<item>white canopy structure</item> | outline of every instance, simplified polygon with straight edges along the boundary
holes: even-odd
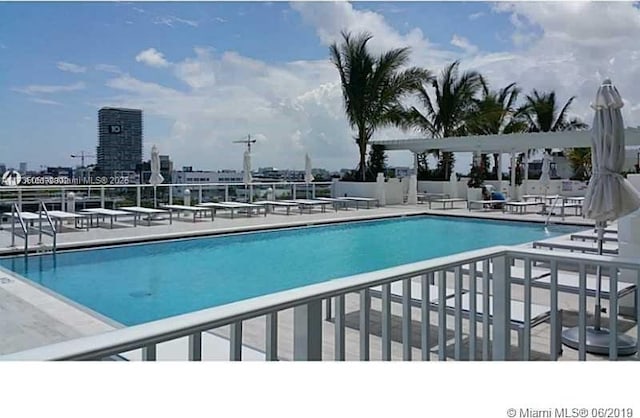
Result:
[[[433,139],[421,138],[371,141],[371,143],[385,146],[385,150],[406,150],[416,153],[422,153],[432,149],[438,149],[442,151],[456,152],[509,153],[516,153],[525,152],[531,149],[554,148],[564,148],[591,147],[590,129],[583,131],[571,131],[540,133],[522,133],[495,135],[473,135],[461,137],[453,137]],[[633,128],[627,127],[625,131],[626,146],[640,146],[640,127]]]
[[[427,152],[436,148],[441,151],[456,152],[499,153],[498,166],[501,167],[501,153],[511,153],[511,178],[515,180],[516,160],[516,154],[525,153],[532,149],[555,148],[591,148],[591,130],[582,131],[571,131],[536,133],[521,133],[494,135],[474,135],[459,137],[435,138],[415,138],[388,140],[379,140],[371,141],[372,144],[383,145],[387,151],[404,150],[414,153],[414,170],[417,170],[417,154]],[[624,131],[626,146],[630,148],[640,146],[640,127],[627,127]],[[528,161],[525,160],[525,183],[528,176]],[[514,190],[515,184],[512,179],[511,189]]]

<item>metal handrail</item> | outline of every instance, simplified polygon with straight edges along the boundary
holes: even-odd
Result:
[[[28,228],[25,223],[23,219],[20,211],[18,207],[17,203],[12,203],[12,229],[11,233],[12,239],[11,246],[14,247],[15,245],[15,224],[16,214],[22,230],[24,234],[24,252],[26,256],[28,253]]]
[[[556,253],[539,250],[498,246],[480,250],[419,262],[316,284],[216,307],[176,316],[126,328],[11,354],[0,356],[0,360],[71,360],[98,359],[115,354],[148,347],[167,341],[189,336],[215,328],[232,324],[333,297],[337,297],[410,278],[445,271],[465,265],[474,265],[476,262],[499,258],[549,262],[557,268],[559,264],[571,262],[617,269],[629,269],[640,272],[640,263],[634,259],[617,257]]]
[[[551,210],[548,211],[547,216],[545,220],[545,225],[546,227],[549,223],[550,218],[553,212],[552,211],[556,206],[558,199],[559,199],[563,196],[557,195],[553,202],[551,206]]]
[[[49,225],[51,228],[51,235],[53,239],[53,245],[52,250],[54,254],[56,253],[57,243],[57,232],[53,222],[49,214],[48,210],[44,201],[40,201],[39,210],[39,244],[42,245],[42,236],[43,232],[42,225],[42,213],[44,212]]]

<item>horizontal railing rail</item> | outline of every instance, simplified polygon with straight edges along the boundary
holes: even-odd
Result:
[[[96,360],[139,349],[143,349],[143,360],[155,360],[157,344],[185,337],[189,338],[188,358],[193,361],[202,359],[202,332],[230,325],[229,360],[241,360],[243,321],[265,316],[265,359],[278,360],[278,313],[294,308],[294,360],[321,360],[323,350],[327,345],[322,336],[322,301],[333,301],[335,334],[333,340],[335,360],[345,360],[345,296],[359,294],[359,360],[370,360],[370,314],[372,297],[380,300],[382,335],[381,359],[391,361],[393,340],[391,330],[392,302],[402,304],[402,359],[411,361],[413,349],[412,323],[420,322],[420,351],[423,360],[430,360],[432,343],[430,333],[433,318],[438,320],[437,358],[445,361],[448,357],[462,360],[468,351],[468,359],[477,359],[480,343],[478,333],[481,327],[481,359],[505,360],[512,356],[511,330],[518,331],[519,358],[529,360],[531,352],[531,328],[543,322],[550,325],[549,359],[558,359],[560,343],[561,319],[558,307],[558,265],[570,264],[579,266],[580,285],[579,300],[580,310],[579,327],[586,328],[586,266],[600,266],[610,279],[610,311],[616,313],[618,273],[622,269],[636,272],[633,280],[637,286],[640,263],[636,260],[616,257],[560,253],[500,246],[458,254],[338,279],[125,328],[3,356],[0,360]],[[537,263],[547,263],[550,267],[551,283],[549,312],[543,317],[534,313],[531,290],[532,268]],[[524,281],[523,320],[514,322],[511,313],[512,266],[516,261],[524,263]],[[453,316],[454,351],[452,357],[448,352],[447,316]],[[577,359],[586,360],[586,341],[582,341]],[[617,316],[612,314],[609,324],[613,334],[617,333]],[[392,293],[392,283],[402,282],[402,294]],[[415,278],[420,278],[420,298],[412,289]],[[609,359],[617,359],[613,338]],[[463,348],[463,333],[468,333],[468,348]],[[469,306],[463,307],[463,293],[468,295]],[[437,303],[433,303],[432,291],[437,292]],[[465,319],[468,323],[467,330],[462,326]],[[449,298],[446,290],[454,290]]]

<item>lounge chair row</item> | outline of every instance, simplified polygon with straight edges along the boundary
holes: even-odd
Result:
[[[56,231],[61,231],[63,222],[73,220],[76,229],[88,229],[93,226],[106,225],[107,221],[111,229],[119,218],[129,217],[133,219],[133,225],[136,226],[144,220],[150,225],[153,220],[163,219],[160,217],[167,214],[169,222],[172,225],[174,212],[179,217],[186,212],[193,216],[193,223],[200,217],[210,215],[212,222],[219,211],[227,211],[233,219],[238,212],[244,212],[249,216],[262,213],[265,217],[269,212],[274,212],[275,208],[282,208],[286,210],[286,214],[290,215],[292,207],[301,213],[319,208],[322,212],[326,212],[326,206],[332,206],[337,211],[341,208],[347,209],[350,205],[359,210],[361,203],[368,208],[373,204],[379,205],[377,199],[356,197],[343,197],[339,198],[329,198],[263,201],[251,203],[231,202],[209,203],[203,203],[193,206],[171,204],[161,205],[159,209],[136,206],[129,206],[116,209],[99,208],[83,209],[75,213],[51,210],[47,212],[54,223]],[[23,221],[32,226],[41,220],[46,221],[45,214],[23,211],[19,213]],[[19,215],[6,212],[2,216],[10,219]]]

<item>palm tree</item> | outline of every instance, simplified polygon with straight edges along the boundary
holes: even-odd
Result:
[[[515,104],[521,91],[514,82],[497,91],[490,90],[489,86],[486,80],[482,80],[482,94],[481,98],[475,100],[475,112],[471,117],[469,124],[469,132],[473,134],[482,135],[493,135],[506,134],[520,132],[526,132],[527,126]],[[499,154],[493,153],[495,177],[499,176],[498,164]],[[486,159],[482,154],[482,160]]]
[[[558,105],[555,92],[541,93],[534,89],[531,95],[527,95],[524,106],[519,110],[527,122],[529,132],[552,132],[583,129],[587,128],[587,125],[577,118],[567,119],[567,112],[576,96],[571,96],[558,113]],[[551,148],[546,150],[551,153]]]
[[[356,130],[357,134],[354,138],[359,148],[360,158],[359,169],[361,180],[365,181],[367,146],[377,128],[402,124],[407,111],[401,104],[401,98],[417,90],[423,82],[430,79],[430,72],[416,67],[400,70],[409,63],[410,48],[396,48],[375,56],[368,50],[367,44],[372,38],[371,34],[365,32],[353,37],[350,32],[342,32],[343,41],[339,44],[335,43],[330,46],[330,59],[339,71],[346,113],[350,126]]]
[[[446,67],[438,78],[430,79],[430,84],[434,92],[431,95],[423,84],[418,91],[418,96],[425,108],[427,113],[421,113],[416,107],[412,107],[409,117],[410,124],[435,138],[444,138],[454,136],[462,136],[467,134],[469,129],[468,122],[473,114],[474,104],[474,99],[482,86],[482,76],[477,71],[466,71],[460,74],[459,69],[459,61],[455,61]],[[440,156],[440,165],[445,179],[450,176],[454,161],[452,152],[441,152],[434,150],[435,155]]]

